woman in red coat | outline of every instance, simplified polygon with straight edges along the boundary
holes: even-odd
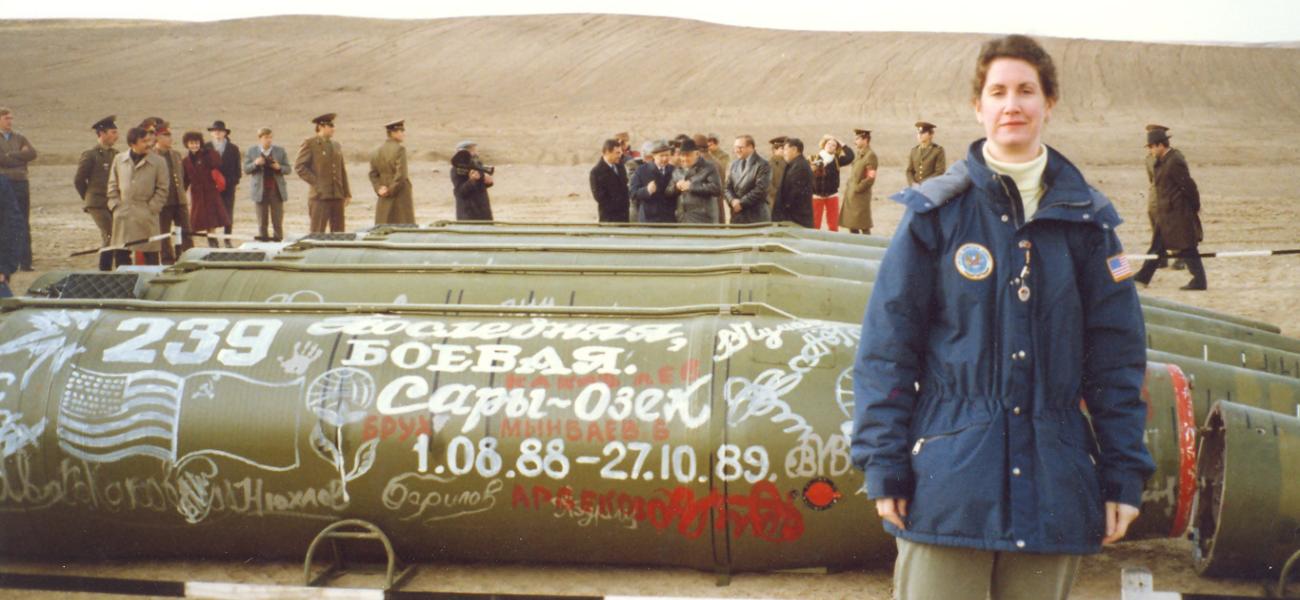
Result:
[[[224,206],[213,173],[221,167],[221,159],[213,149],[203,146],[203,137],[199,132],[191,131],[184,134],[183,141],[189,152],[183,160],[185,185],[189,190],[191,201],[190,215],[191,221],[191,229],[197,234],[223,228],[231,224],[231,219]],[[209,246],[218,246],[215,240],[209,237]]]

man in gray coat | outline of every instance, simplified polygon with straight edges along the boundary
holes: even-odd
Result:
[[[693,139],[683,138],[678,152],[683,161],[683,168],[677,171],[682,174],[679,180],[675,177],[674,185],[670,188],[669,193],[678,197],[678,206],[679,222],[686,223],[718,224],[718,206],[722,191],[721,181],[716,166],[710,161],[702,159],[700,148]]]
[[[258,144],[250,146],[245,153],[242,167],[244,173],[249,174],[251,181],[250,192],[252,201],[257,208],[259,232],[256,238],[259,241],[281,241],[284,235],[283,230],[284,203],[287,199],[287,187],[284,174],[291,166],[284,148],[273,144],[273,133],[271,129],[264,127],[257,132]]]
[[[770,209],[767,200],[772,175],[769,163],[757,154],[753,137],[749,135],[741,135],[735,139],[733,148],[737,157],[730,163],[730,172],[726,182],[724,194],[731,211],[731,224],[757,223],[770,221]]]

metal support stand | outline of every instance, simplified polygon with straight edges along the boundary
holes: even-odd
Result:
[[[310,587],[321,586],[347,572],[342,553],[338,540],[377,540],[382,543],[387,557],[386,576],[384,590],[396,590],[414,573],[414,566],[401,566],[390,540],[378,527],[369,522],[358,519],[347,519],[330,525],[317,534],[308,548],[304,562],[304,585]],[[315,576],[311,574],[314,555],[319,545],[328,539],[333,555],[332,560],[323,572]]]

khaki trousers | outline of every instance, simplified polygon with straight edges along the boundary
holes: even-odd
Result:
[[[895,564],[894,579],[895,598],[899,600],[1066,600],[1077,575],[1081,557],[1077,555],[1053,555],[1010,552],[998,552],[918,543],[897,539],[899,554]]]
[[[344,200],[340,198],[332,199],[309,199],[309,205],[310,229],[312,233],[319,233],[326,232],[327,225],[330,232],[345,232],[345,211]]]

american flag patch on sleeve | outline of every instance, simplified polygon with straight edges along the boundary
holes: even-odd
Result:
[[[1115,282],[1120,282],[1134,275],[1130,262],[1125,254],[1118,254],[1107,259],[1107,264],[1110,274]]]

